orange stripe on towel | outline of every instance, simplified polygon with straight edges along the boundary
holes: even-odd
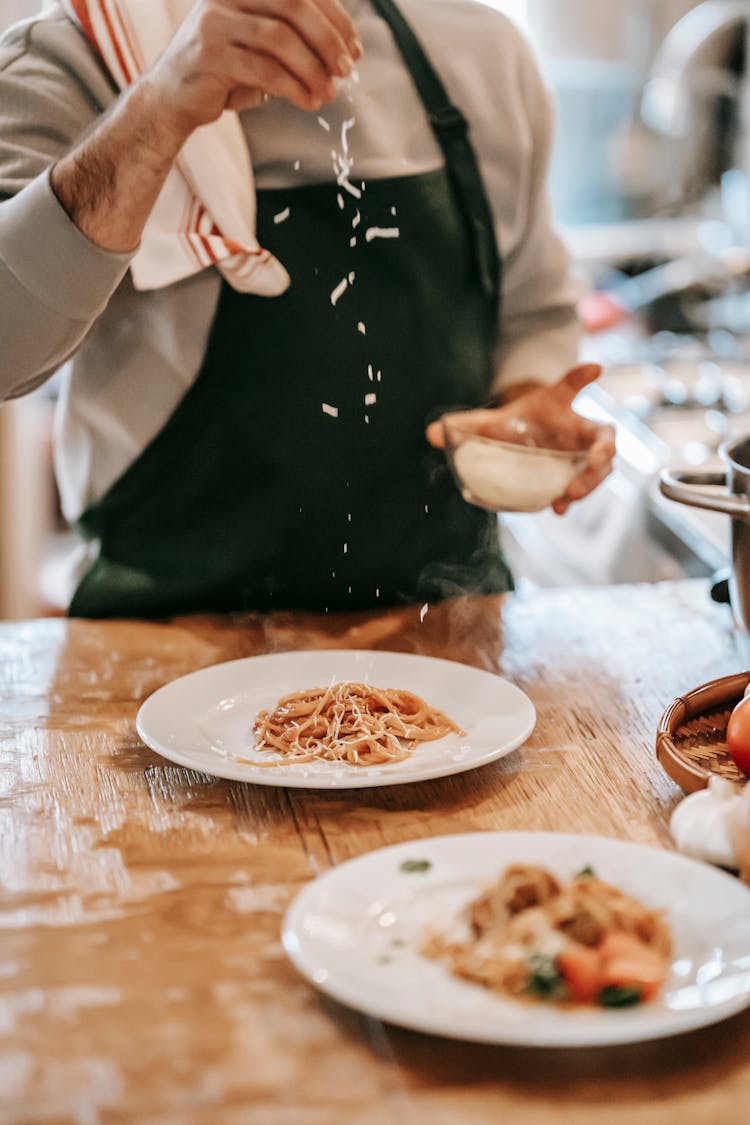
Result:
[[[140,50],[135,43],[129,29],[127,13],[118,3],[112,2],[112,8],[113,16],[116,16],[121,31],[122,41],[127,49],[137,73],[142,73],[143,69],[143,60],[140,54]]]
[[[85,0],[70,0],[71,6],[81,27],[82,30],[92,46],[98,50],[98,46],[96,37],[89,13],[89,7]]]
[[[102,17],[106,25],[110,41],[116,57],[127,83],[131,84],[135,76],[131,71],[123,54],[119,41],[108,12],[104,4],[100,8]]]

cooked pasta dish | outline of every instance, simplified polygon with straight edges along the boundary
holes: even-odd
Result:
[[[565,884],[542,867],[518,864],[507,867],[497,882],[469,904],[463,920],[470,936],[457,941],[437,933],[428,934],[422,953],[444,961],[455,975],[509,996],[537,998],[559,1003],[598,1004],[608,1007],[624,1007],[653,999],[667,977],[671,944],[670,932],[659,911],[649,909],[586,869]]]
[[[270,766],[298,762],[321,760],[367,766],[404,760],[420,743],[439,739],[450,733],[465,734],[455,722],[414,693],[403,689],[381,688],[358,682],[338,682],[327,687],[294,692],[281,698],[273,709],[259,712],[254,723],[257,750],[276,752],[282,756],[271,761],[252,763]]]

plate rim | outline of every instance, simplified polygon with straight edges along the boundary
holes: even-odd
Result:
[[[627,850],[647,855],[656,851],[683,865],[700,868],[719,881],[728,880],[734,886],[747,890],[750,902],[750,891],[731,874],[676,851],[618,837],[550,830],[496,830],[488,829],[413,838],[367,851],[344,861],[306,883],[297,893],[285,911],[281,929],[281,941],[286,954],[300,976],[313,987],[349,1009],[391,1025],[419,1033],[459,1041],[490,1045],[540,1049],[585,1049],[613,1047],[671,1038],[722,1022],[750,1007],[750,989],[731,1000],[700,1010],[700,1018],[692,1018],[681,1025],[665,1028],[661,1024],[641,1029],[623,1021],[616,1034],[608,1033],[606,1037],[582,1034],[563,1039],[554,1035],[519,1035],[516,1029],[506,1037],[493,1028],[486,1033],[459,1031],[434,1021],[431,1025],[416,1017],[394,1016],[385,1005],[380,1005],[377,993],[373,1004],[366,1006],[353,1002],[345,987],[316,980],[306,963],[293,923],[302,913],[322,881],[337,878],[343,870],[381,856],[456,838],[481,840],[531,837],[570,842],[586,841],[589,845],[622,846]]]
[[[153,691],[139,706],[135,723],[137,735],[147,747],[167,761],[193,771],[228,780],[279,788],[295,788],[325,791],[378,788],[399,785],[411,785],[455,775],[485,766],[506,756],[524,744],[536,727],[538,717],[535,705],[527,693],[510,680],[500,674],[460,661],[424,654],[385,649],[343,648],[324,648],[320,649],[294,649],[271,653],[264,653],[213,663],[174,678]],[[359,777],[355,774],[328,780],[313,778],[274,775],[274,770],[256,768],[251,777],[246,775],[249,768],[242,763],[227,760],[226,768],[208,772],[178,748],[166,745],[163,739],[152,735],[145,725],[155,700],[195,677],[258,661],[272,662],[286,658],[311,654],[343,658],[365,657],[370,658],[392,657],[455,668],[511,689],[523,703],[528,712],[528,720],[522,731],[498,752],[492,752],[482,761],[449,761],[424,770],[418,777],[401,777],[397,774]]]

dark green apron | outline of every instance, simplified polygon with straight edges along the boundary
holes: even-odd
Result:
[[[239,293],[224,283],[199,376],[160,432],[102,498],[86,509],[77,524],[84,536],[100,540],[100,554],[79,585],[68,612],[79,617],[164,616],[184,612],[287,608],[344,610],[508,589],[512,581],[499,549],[496,516],[464,503],[441,454],[425,442],[425,425],[449,407],[482,405],[488,397],[497,335],[500,265],[489,209],[466,127],[392,0],[372,0],[389,24],[411,73],[446,159],[445,168],[417,176],[353,182],[361,198],[334,182],[258,193],[258,238],[287,266],[293,281],[287,293],[272,299]]]

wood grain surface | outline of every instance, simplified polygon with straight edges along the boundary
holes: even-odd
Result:
[[[380,846],[435,834],[516,828],[594,833],[671,848],[667,819],[682,794],[655,760],[654,739],[659,716],[672,699],[702,682],[746,668],[745,639],[733,629],[727,610],[710,602],[704,582],[549,591],[345,616],[195,617],[160,623],[45,620],[0,625],[0,1121],[14,1123],[288,1125],[492,1125],[619,1124],[746,1125],[750,1122],[750,1014],[674,1039],[622,1048],[565,1051],[493,1048],[433,1038],[383,1025],[326,1000],[296,974],[279,944],[282,915],[298,888],[331,865]],[[526,745],[494,764],[449,778],[403,786],[335,793],[260,787],[217,779],[170,764],[143,746],[134,730],[138,706],[151,692],[182,674],[220,661],[263,653],[329,647],[371,648],[445,656],[498,673],[530,694],[539,719]]]

